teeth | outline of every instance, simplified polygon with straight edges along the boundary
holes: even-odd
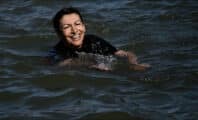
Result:
[[[80,37],[80,35],[76,34],[71,37],[74,39],[79,39]]]

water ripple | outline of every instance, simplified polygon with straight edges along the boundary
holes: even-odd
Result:
[[[76,0],[58,1],[50,0],[46,1],[38,0],[23,0],[19,3],[17,0],[5,1],[1,0],[0,3],[0,98],[0,119],[69,119],[73,120],[96,119],[131,119],[154,120],[197,119],[197,80],[198,74],[197,37],[197,20],[198,18],[197,1],[193,0],[177,0],[173,1],[169,0],[125,0],[121,1],[89,0],[80,1]],[[61,68],[54,66],[48,66],[43,63],[42,58],[57,41],[51,22],[52,17],[62,6],[74,6],[79,8],[85,18],[87,28],[89,33],[93,33],[103,37],[117,47],[125,50],[134,51],[137,55],[140,62],[150,63],[153,67],[147,71],[141,72],[133,71],[129,70],[125,60],[116,61],[115,70],[110,72],[97,71],[85,68],[85,66],[70,66]]]

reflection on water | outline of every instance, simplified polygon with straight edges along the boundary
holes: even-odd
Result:
[[[0,99],[0,119],[39,119],[43,120],[63,119],[74,120],[105,119],[146,120],[196,120],[198,115],[197,101],[198,97],[197,91],[198,63],[198,37],[197,33],[198,23],[196,22],[198,18],[198,3],[194,0],[174,0],[176,1],[164,0],[153,1],[145,0],[124,0],[120,1],[104,0],[86,0],[82,1],[76,0],[61,0],[57,1],[51,0],[46,1],[38,0],[24,0],[20,1],[14,0],[5,1],[1,0],[0,3]],[[138,56],[141,63],[148,63],[152,65],[152,68],[143,72],[133,71],[129,70],[125,60],[119,60],[111,56],[102,56],[91,54],[79,53],[80,57],[76,62],[78,65],[64,67],[48,66],[43,63],[42,58],[48,51],[58,41],[51,24],[51,18],[61,7],[66,5],[69,6],[73,5],[79,8],[85,18],[88,33],[96,34],[106,39],[111,43],[121,49],[134,51]],[[105,72],[86,68],[90,64],[96,64],[109,67],[114,70]]]

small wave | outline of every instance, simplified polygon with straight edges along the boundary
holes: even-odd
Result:
[[[8,56],[9,55],[13,56],[17,56],[20,57],[18,56],[25,57],[39,57],[43,56],[43,53],[33,52],[26,51],[22,51],[11,49],[1,49],[5,52],[2,52]]]
[[[123,120],[121,119],[126,120],[146,120],[145,118],[136,116],[133,116],[126,112],[112,111],[108,112],[94,113],[92,113],[88,114],[84,116],[77,120],[102,120],[100,119],[107,120],[105,119],[110,120]]]

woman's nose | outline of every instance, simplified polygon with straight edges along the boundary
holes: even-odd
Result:
[[[77,31],[77,28],[74,26],[71,27],[71,32],[74,33],[78,32]]]

